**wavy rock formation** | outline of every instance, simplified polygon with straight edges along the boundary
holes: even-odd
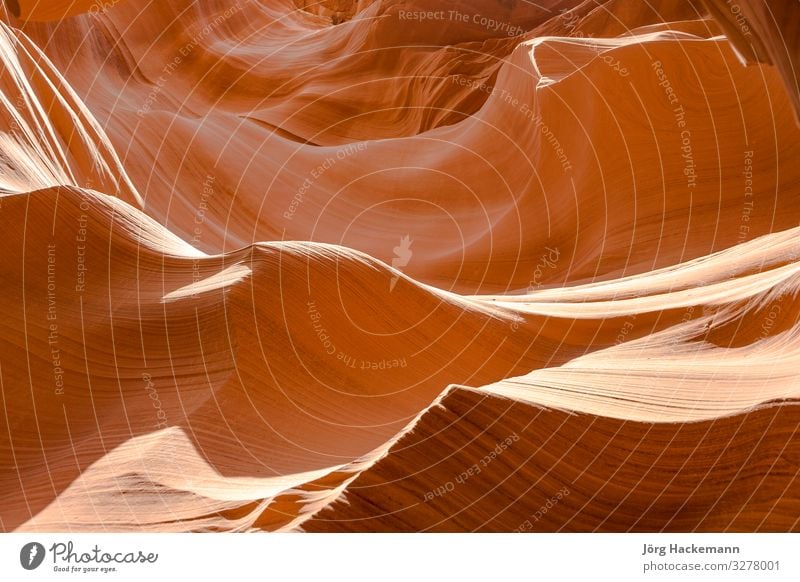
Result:
[[[800,121],[800,21],[797,17],[797,8],[796,3],[786,0],[771,1],[761,0],[741,4],[719,0],[703,0],[710,12],[723,28],[727,36],[745,62],[774,64],[783,79]]]
[[[0,221],[7,242],[0,263],[4,316],[0,322],[0,530],[11,531],[800,531],[800,381],[800,135],[796,73],[797,4],[756,2],[736,13],[724,2],[553,1],[543,5],[507,0],[473,2],[188,0],[97,2],[6,1],[0,24]]]

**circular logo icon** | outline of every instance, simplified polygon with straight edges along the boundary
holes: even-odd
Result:
[[[37,542],[31,542],[24,545],[20,552],[20,562],[23,568],[27,570],[33,570],[40,566],[44,559],[46,552],[44,546]]]

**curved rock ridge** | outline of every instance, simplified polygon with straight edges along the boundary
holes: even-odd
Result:
[[[348,246],[390,263],[398,241],[407,234],[413,237],[415,258],[404,269],[413,278],[460,292],[500,292],[528,287],[546,248],[558,249],[561,259],[535,284],[557,284],[637,273],[699,257],[773,231],[796,226],[796,198],[792,196],[799,134],[781,75],[771,66],[744,67],[715,23],[665,1],[660,13],[608,15],[617,5],[575,8],[575,14],[556,4],[546,20],[535,12],[506,21],[501,2],[483,17],[525,28],[521,36],[477,37],[455,17],[421,22],[402,20],[422,11],[413,4],[375,2],[344,24],[328,27],[289,6],[171,1],[151,10],[126,1],[95,17],[81,16],[51,25],[26,27],[87,102],[116,146],[151,215],[186,240],[193,238],[198,206],[205,205],[208,225],[196,246],[214,253],[264,240],[310,240]],[[753,208],[746,208],[744,170],[763,195]],[[385,228],[385,215],[397,216],[402,228]],[[696,217],[708,214],[707,224],[696,224]],[[170,31],[154,39],[149,30]]]
[[[703,0],[714,18],[718,21],[739,54],[745,61],[771,64],[776,67],[784,81],[786,88],[795,108],[796,119],[800,124],[800,34],[800,23],[797,18],[797,6],[789,0],[770,1],[760,0],[744,3],[722,2],[722,0]]]
[[[517,532],[789,531],[797,529],[796,463],[798,406],[778,405],[739,415],[689,424],[634,422],[529,405],[470,391],[455,390],[424,417],[414,432],[396,444],[396,449],[352,482],[340,498],[303,523],[302,530],[314,532],[335,531]]]
[[[60,185],[81,186],[107,192],[134,204],[141,204],[141,198],[128,177],[108,137],[79,97],[38,47],[23,34],[0,21],[0,69],[2,73],[2,110],[0,120],[0,143],[2,147],[2,173],[0,177],[0,192],[18,193]]]
[[[0,225],[6,242],[0,258],[0,397],[0,530],[14,531],[800,531],[797,426],[800,395],[800,135],[795,48],[796,3],[752,2],[737,12],[724,2],[524,1],[302,0],[51,2],[15,0],[0,10]]]

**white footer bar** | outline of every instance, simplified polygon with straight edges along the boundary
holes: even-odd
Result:
[[[195,575],[198,579],[232,582],[258,575],[260,580],[323,580],[327,582],[457,580],[461,582],[496,580],[510,581],[575,580],[748,580],[769,581],[800,580],[800,536],[787,534],[368,534],[12,534],[0,535],[0,580],[89,580],[128,581],[180,579]]]

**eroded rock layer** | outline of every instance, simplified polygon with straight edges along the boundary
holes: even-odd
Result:
[[[796,3],[564,1],[463,1],[127,0],[102,2],[6,0],[0,20],[0,223],[5,243],[0,260],[0,395],[0,530],[9,531],[789,531],[800,530],[800,415],[800,142]]]

